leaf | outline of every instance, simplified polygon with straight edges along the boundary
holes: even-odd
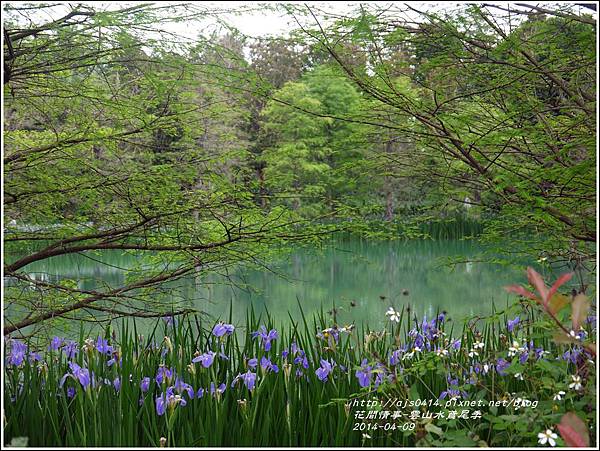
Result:
[[[508,292],[510,292],[515,293],[527,298],[538,301],[539,302],[538,298],[532,293],[527,290],[521,286],[517,285],[510,285],[503,288]]]
[[[527,270],[527,274],[529,282],[535,287],[543,302],[543,306],[547,306],[548,298],[548,290],[543,280],[542,276],[538,273],[532,268],[528,266]]]
[[[547,309],[551,314],[555,314],[561,310],[570,303],[570,297],[566,296],[559,293],[551,296]]]
[[[425,428],[425,430],[436,435],[441,436],[443,435],[443,431],[440,427],[436,426],[432,423],[427,423],[424,428]]]
[[[410,389],[409,394],[409,398],[412,400],[416,400],[420,398],[419,392],[418,389],[417,384],[413,384]]]
[[[566,273],[560,276],[555,282],[550,289],[548,293],[548,298],[552,298],[555,292],[556,294],[557,289],[572,278],[574,274],[573,272],[569,273]]]
[[[9,443],[8,447],[27,447],[28,445],[28,437],[13,437],[10,444]]]
[[[571,447],[589,447],[590,444],[588,428],[584,421],[573,412],[568,412],[561,418],[561,422],[557,426],[561,436],[567,445]]]
[[[588,311],[590,307],[590,302],[588,297],[582,293],[579,293],[574,299],[572,303],[572,315],[573,330],[578,331],[582,323],[583,323],[587,316]]]

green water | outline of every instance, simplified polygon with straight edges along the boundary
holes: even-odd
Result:
[[[508,284],[525,282],[524,271],[480,262],[460,263],[451,268],[443,264],[450,257],[474,258],[482,249],[477,242],[455,240],[425,241],[369,242],[351,238],[318,249],[301,248],[292,250],[263,269],[236,268],[225,275],[200,275],[181,280],[171,286],[174,290],[171,296],[187,305],[206,312],[210,317],[227,319],[231,303],[234,323],[242,323],[248,307],[252,304],[258,315],[268,310],[276,323],[289,322],[288,311],[295,320],[299,320],[299,303],[307,316],[323,310],[326,316],[332,316],[329,312],[335,304],[337,323],[344,324],[366,321],[371,327],[379,327],[386,322],[385,312],[391,306],[398,310],[404,306],[420,317],[425,314],[430,317],[440,311],[446,311],[457,322],[474,315],[490,314],[493,301],[497,308],[504,308],[511,297],[501,288]],[[112,251],[103,253],[93,259],[79,255],[57,257],[29,265],[27,270],[31,276],[51,280],[66,278],[78,280],[79,288],[91,289],[101,286],[116,287],[125,282],[126,268],[133,266],[136,256]]]

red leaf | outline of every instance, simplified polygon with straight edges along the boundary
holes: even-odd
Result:
[[[584,421],[572,412],[568,412],[561,418],[561,422],[557,426],[560,434],[568,447],[589,447],[589,434],[588,429]]]
[[[574,331],[579,331],[581,325],[585,320],[587,316],[590,306],[590,301],[588,297],[580,292],[573,300],[571,305],[572,307],[572,326]]]
[[[574,273],[572,272],[570,273],[566,273],[560,276],[555,282],[550,289],[548,293],[548,299],[550,299],[560,286],[567,282],[573,277]]]
[[[532,293],[521,286],[517,285],[510,285],[503,288],[508,292],[510,292],[515,293],[527,298],[538,301],[540,300]]]
[[[547,306],[548,300],[548,289],[543,281],[542,276],[538,273],[532,268],[528,266],[527,273],[529,282],[535,287],[539,294],[543,302],[543,306]]]

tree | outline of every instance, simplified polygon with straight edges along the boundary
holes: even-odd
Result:
[[[4,51],[8,65],[5,81],[6,117],[4,165],[5,275],[15,282],[5,292],[6,333],[35,333],[29,326],[42,327],[50,320],[72,317],[99,320],[121,315],[152,316],[186,312],[190,308],[170,300],[165,283],[193,274],[200,274],[242,261],[259,261],[274,243],[310,234],[305,230],[299,233],[297,225],[281,207],[264,214],[252,201],[252,194],[207,162],[206,146],[197,146],[199,135],[207,130],[196,125],[203,115],[223,114],[195,100],[198,83],[194,66],[172,47],[173,40],[140,39],[135,30],[160,33],[159,26],[171,20],[192,19],[203,16],[200,9],[144,5],[112,11],[101,11],[90,6],[75,6],[58,19],[43,22],[37,10],[46,6],[7,5]],[[40,280],[28,275],[28,265],[57,256],[79,254],[92,258],[99,252],[111,249],[134,254],[140,263],[128,269],[125,283],[85,290],[70,280]],[[206,189],[196,189],[199,174],[208,183]],[[57,14],[50,6],[47,12]]]
[[[273,94],[272,98],[263,111],[262,141],[267,145],[262,158],[265,163],[265,180],[275,199],[283,197],[288,198],[287,202],[297,210],[302,207],[305,214],[312,216],[320,214],[335,212],[351,198],[355,198],[360,185],[357,181],[361,170],[358,166],[365,161],[367,147],[360,140],[361,127],[357,124],[335,119],[336,115],[344,117],[356,113],[361,106],[361,97],[351,84],[328,66],[322,66],[309,71],[298,82],[289,82]]]
[[[362,13],[335,26],[325,27],[309,6],[307,15],[313,25],[301,25],[305,35],[326,49],[356,87],[387,110],[395,112],[390,123],[378,117],[381,127],[402,129],[411,139],[417,151],[397,160],[397,164],[410,169],[413,177],[435,183],[444,202],[462,203],[466,194],[491,220],[487,236],[513,236],[516,248],[520,237],[525,243],[525,249],[538,257],[542,253],[577,264],[596,255],[590,243],[595,243],[595,85],[595,20],[568,7],[540,12],[538,7],[466,6],[453,13],[424,12],[409,5]],[[411,90],[399,89],[391,82],[394,60],[381,57],[381,42],[400,44],[417,64],[416,71],[402,70],[404,77],[411,80]],[[358,35],[371,41],[371,70],[356,70],[352,56],[343,50]],[[401,19],[408,13],[417,20]]]

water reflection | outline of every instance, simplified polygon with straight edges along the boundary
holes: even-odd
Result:
[[[367,322],[376,328],[385,321],[385,311],[391,306],[398,310],[406,306],[419,316],[426,314],[430,316],[445,310],[456,320],[469,316],[490,313],[493,301],[498,306],[504,306],[509,298],[502,288],[506,284],[524,281],[524,273],[506,267],[476,262],[460,263],[451,268],[442,264],[449,257],[475,257],[481,250],[480,244],[470,241],[423,241],[369,242],[362,240],[345,240],[321,249],[297,249],[269,265],[269,269],[253,269],[240,267],[225,275],[198,275],[189,277],[171,285],[171,299],[180,300],[215,317],[228,318],[231,303],[234,323],[243,323],[249,304],[260,314],[268,310],[276,322],[289,322],[288,312],[295,320],[299,319],[299,304],[308,316],[320,311],[329,312],[335,305],[338,323]],[[52,280],[67,278],[76,280],[79,288],[89,290],[99,287],[117,287],[125,283],[127,269],[135,267],[136,259],[133,255],[110,251],[93,258],[76,255],[57,257],[28,266],[29,274],[37,279]]]

